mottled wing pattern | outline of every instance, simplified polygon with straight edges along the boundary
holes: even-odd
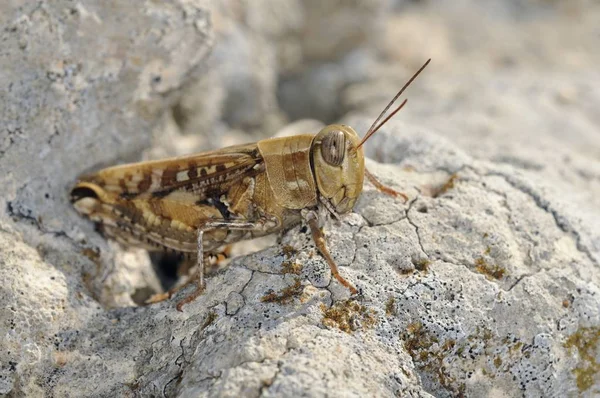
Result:
[[[75,208],[99,224],[106,234],[127,245],[134,245],[148,248],[159,247],[192,253],[197,249],[196,242],[197,229],[208,220],[228,219],[231,215],[227,203],[223,201],[232,187],[243,187],[244,178],[256,176],[264,170],[264,161],[255,144],[228,147],[220,150],[163,160],[129,164],[107,168],[80,178],[71,194]],[[217,247],[228,238],[227,230],[214,230],[208,232],[205,239],[207,248]]]
[[[223,149],[169,159],[128,164],[104,169],[96,173],[80,177],[80,182],[88,182],[98,185],[108,192],[115,193],[124,198],[133,199],[140,196],[147,197],[164,197],[178,190],[193,193],[196,201],[224,193],[235,183],[244,177],[260,171],[263,160],[255,144],[249,144],[229,147]]]

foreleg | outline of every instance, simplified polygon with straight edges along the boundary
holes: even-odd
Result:
[[[408,201],[408,196],[401,192],[396,191],[393,189],[383,184],[371,173],[365,168],[365,175],[371,184],[375,186],[379,191],[391,196],[396,197],[400,196],[404,199],[404,203]]]
[[[317,213],[313,211],[308,211],[304,216],[311,230],[314,243],[321,254],[326,260],[331,270],[332,276],[341,284],[350,290],[351,294],[357,294],[358,290],[349,282],[340,275],[338,268],[330,254],[327,248],[324,235],[318,224],[318,218]]]

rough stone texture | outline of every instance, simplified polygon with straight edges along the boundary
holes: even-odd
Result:
[[[0,196],[5,209],[0,215],[0,394],[11,396],[380,396],[596,396],[600,391],[600,150],[598,143],[600,76],[593,66],[598,64],[597,4],[581,0],[564,5],[552,2],[447,2],[442,6],[399,1],[333,2],[321,7],[318,1],[200,2],[182,0],[171,2],[140,2],[133,7],[121,2],[14,2],[0,14]],[[328,122],[353,111],[343,119],[362,133],[393,92],[428,55],[435,61],[409,92],[409,106],[367,144],[368,167],[386,183],[409,194],[408,204],[381,194],[367,184],[354,214],[324,225],[328,242],[342,273],[362,291],[354,299],[332,277],[302,226],[260,251],[237,259],[208,279],[207,293],[177,313],[173,301],[138,307],[161,283],[145,251],[126,250],[107,242],[70,208],[66,194],[77,173],[118,161],[166,156],[230,143],[276,132],[288,118],[316,117]],[[318,130],[319,122],[305,120],[286,126],[280,134]],[[213,34],[216,41],[212,60],[205,60]]]
[[[79,174],[99,165],[138,157],[139,152],[151,144],[151,129],[178,97],[176,92],[200,71],[211,42],[208,14],[197,2],[182,0],[168,3],[145,1],[132,4],[117,1],[79,2],[64,1],[40,2],[18,1],[4,2],[0,16],[0,178],[2,249],[0,259],[2,310],[0,365],[0,394],[40,396],[51,390],[39,364],[53,354],[49,349],[63,327],[80,323],[100,309],[90,296],[98,297],[105,305],[133,305],[132,290],[142,282],[147,286],[156,285],[156,279],[144,252],[145,261],[125,261],[140,270],[136,281],[124,274],[120,258],[113,259],[105,240],[93,232],[93,226],[82,224],[68,202],[68,188]]]
[[[223,132],[231,127],[241,128],[256,138],[270,136],[283,126],[286,119],[309,117],[332,121],[343,114],[344,110],[338,100],[341,91],[351,83],[364,81],[374,55],[368,48],[382,31],[379,21],[388,6],[385,0],[372,0],[356,2],[333,0],[325,2],[318,0],[265,0],[249,1],[219,0],[206,3],[211,12],[215,37],[215,46],[209,63],[210,71],[191,85],[175,109],[176,120],[183,134],[203,134],[206,138],[202,144],[205,147],[218,147]]]

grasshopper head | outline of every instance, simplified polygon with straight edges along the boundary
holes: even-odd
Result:
[[[361,140],[357,134],[351,127],[339,124],[333,124],[325,127],[316,135],[312,143],[312,165],[319,192],[335,209],[339,213],[346,213],[351,211],[362,191],[365,172],[364,155],[362,145],[405,105],[407,100],[403,102],[383,119],[389,109],[403,92],[431,61],[430,58],[408,81],[384,109]]]
[[[332,124],[322,129],[315,137],[312,144],[312,161],[318,189],[321,195],[332,204],[338,213],[343,214],[351,211],[362,191],[364,175],[364,156],[363,149],[359,147],[360,137],[351,127],[339,124]]]

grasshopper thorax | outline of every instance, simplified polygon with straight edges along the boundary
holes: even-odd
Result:
[[[318,190],[322,198],[329,201],[338,213],[343,214],[351,211],[362,191],[364,175],[364,155],[362,147],[358,147],[361,140],[355,130],[348,126],[339,124],[333,124],[325,127],[314,138],[311,149],[312,165]]]

